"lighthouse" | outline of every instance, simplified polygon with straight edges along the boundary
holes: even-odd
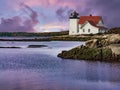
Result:
[[[75,11],[73,11],[70,16],[69,19],[70,20],[69,27],[69,35],[76,35],[79,31],[79,27],[78,23],[79,19],[79,13],[78,13]]]
[[[108,30],[104,24],[102,17],[103,16],[94,16],[90,14],[89,16],[80,16],[79,18],[79,13],[78,13],[75,11],[73,11],[70,16],[69,19],[70,20],[69,23],[70,27],[69,25],[69,35],[82,35],[91,34],[104,33],[108,31]]]

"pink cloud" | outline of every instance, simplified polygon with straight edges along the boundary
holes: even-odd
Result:
[[[24,16],[27,16],[31,23],[30,24],[35,26],[38,22],[37,23],[37,16],[38,18],[42,24],[43,25],[47,25],[48,23],[59,22],[64,22],[68,23],[69,15],[73,9],[78,11],[80,13],[80,17],[82,15],[87,15],[91,14],[95,15],[99,15],[103,16],[103,17],[107,23],[111,23],[108,25],[113,26],[111,25],[118,26],[119,26],[119,20],[120,22],[119,13],[119,0],[109,2],[106,0],[93,0],[95,1],[87,0],[4,0],[5,2],[5,4],[6,10],[1,10],[1,11],[4,16],[4,20],[2,21],[9,21],[9,19],[14,20],[12,21],[17,20],[13,18],[15,18],[19,19],[20,18],[25,21]],[[30,13],[27,9],[28,14],[25,13],[23,9],[25,8],[18,6],[21,4],[19,3],[24,3],[32,8],[33,8],[34,11],[36,11],[36,13],[34,12],[33,12]],[[59,28],[60,27],[56,25],[56,27],[57,27]],[[20,16],[18,17],[13,17],[15,16]],[[111,19],[108,19],[108,15],[109,17]],[[31,30],[34,29],[33,26]],[[33,14],[31,15],[31,13],[35,13]],[[113,23],[113,21],[115,22],[117,23]],[[37,15],[35,14],[37,13],[38,13]],[[33,16],[33,20],[32,18]],[[36,18],[34,18],[35,16]],[[19,22],[21,22],[20,20]],[[52,25],[51,27],[53,27]],[[3,11],[5,12],[2,12]],[[14,25],[14,22],[13,23]]]
[[[50,32],[54,31],[52,32],[57,31],[68,30],[68,23],[62,22],[64,23],[58,22],[50,22],[52,23],[47,23],[47,24],[40,26],[42,25],[39,25],[35,26],[36,33],[37,32],[47,32],[45,31]]]
[[[77,6],[85,6],[86,5],[86,1],[82,0],[78,1],[80,0],[74,0],[76,1],[72,0],[12,0],[11,7],[18,8],[18,4],[22,2],[23,2],[31,7],[40,6],[47,7],[45,8],[50,7],[55,7],[53,8],[57,7],[55,8],[60,7],[68,7],[76,9]]]
[[[27,5],[23,3],[21,6],[22,6],[27,10],[30,12],[29,18],[26,18],[26,20],[23,20],[20,16],[16,16],[5,19],[6,18],[1,18],[0,29],[1,32],[34,32],[34,26],[35,26],[39,23],[38,19],[38,15],[36,11],[35,11]]]

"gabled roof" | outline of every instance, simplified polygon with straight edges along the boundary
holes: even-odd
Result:
[[[100,16],[95,16],[89,15],[91,16],[81,16],[78,23],[81,24],[83,24],[87,21],[91,22],[95,24],[98,24],[101,19],[102,21],[102,17]]]
[[[108,29],[104,26],[98,26],[92,21],[88,21],[90,20],[86,21],[84,24],[83,23],[81,27],[84,27],[85,24],[88,23],[97,28],[102,29]]]
[[[100,29],[108,29],[104,26],[98,26],[92,21],[88,21],[91,25]]]
[[[91,25],[96,26],[96,24],[92,21],[88,20],[87,23],[88,21]]]
[[[102,29],[109,29],[103,26],[96,26],[97,28]]]

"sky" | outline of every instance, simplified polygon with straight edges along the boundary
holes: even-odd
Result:
[[[69,26],[69,16],[72,11],[75,10],[78,12],[79,12],[80,16],[86,16],[91,14],[97,16],[102,16],[105,24],[108,28],[119,27],[120,27],[120,0],[0,0],[0,32],[48,32],[61,31],[68,30]]]

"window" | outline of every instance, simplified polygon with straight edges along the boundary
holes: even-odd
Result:
[[[83,29],[83,32],[85,32],[85,29]]]
[[[90,32],[90,29],[88,29],[88,32]]]
[[[77,33],[79,33],[79,26],[77,29]]]
[[[101,30],[99,28],[99,33],[101,33]]]

